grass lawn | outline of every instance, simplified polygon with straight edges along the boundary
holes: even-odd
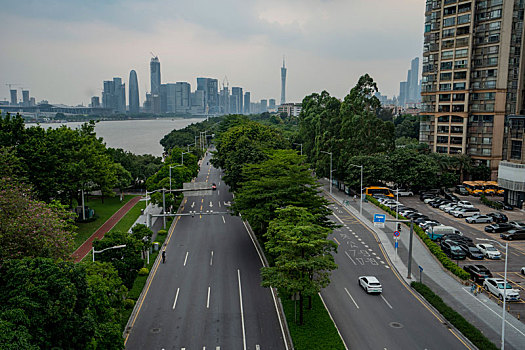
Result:
[[[139,201],[110,231],[116,231],[127,232],[139,217],[141,214],[141,210],[146,208],[145,207],[145,201]]]
[[[294,301],[282,298],[282,302],[291,336],[296,350],[322,350],[327,349],[336,350],[338,349],[345,350],[344,345],[333,323],[319,296],[315,295],[312,299],[312,310],[307,310],[308,301],[305,297],[304,304],[304,325],[300,326],[294,322],[295,317],[294,306]],[[299,320],[299,303],[297,300],[297,320]]]
[[[122,202],[120,202],[120,197],[117,196],[110,198],[105,197],[103,205],[100,198],[92,198],[84,204],[95,210],[95,214],[97,215],[97,219],[91,222],[85,223],[75,223],[78,227],[76,237],[75,235],[73,251],[75,250],[83,243],[105,222],[128,201],[134,196],[129,195],[125,196]]]

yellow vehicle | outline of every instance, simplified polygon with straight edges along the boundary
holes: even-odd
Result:
[[[489,189],[493,191],[492,195],[504,196],[504,189],[500,188],[497,182],[495,181],[487,181],[486,180],[485,185],[486,192],[488,188]]]
[[[483,185],[481,184],[477,181],[464,181],[462,185],[466,188],[470,195],[476,196],[480,196],[484,193],[483,190]]]
[[[385,187],[374,186],[370,186],[365,188],[365,194],[371,196],[372,196],[375,194],[380,194],[384,195],[388,197],[394,197],[394,195],[389,188]]]

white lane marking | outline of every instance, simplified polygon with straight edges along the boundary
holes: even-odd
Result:
[[[179,288],[177,288],[177,290],[176,294],[172,308],[173,309],[175,309],[176,303],[178,298],[179,292]]]
[[[219,197],[220,193],[220,190],[217,190],[217,194]],[[219,205],[220,207],[220,202]]]
[[[340,223],[344,225],[344,222],[334,213],[332,213]]]
[[[259,344],[256,344],[256,350],[260,350],[260,348]]]
[[[223,215],[222,217],[223,223],[225,223],[225,219]]]
[[[186,252],[186,254],[183,266],[186,266],[188,256],[189,252]]]
[[[212,207],[213,207],[213,204],[211,200],[209,206]]]
[[[484,303],[479,300],[479,299],[472,296],[474,299],[483,305],[493,313],[497,315],[497,317],[501,318],[501,312],[496,312],[489,307]],[[513,328],[522,335],[525,336],[525,334],[518,329],[507,320],[505,320],[506,324],[512,327]],[[470,288],[463,288],[463,290],[471,295]]]
[[[381,297],[388,306],[392,309],[393,309],[393,308],[389,302],[384,298],[382,294],[380,295]]]
[[[213,263],[213,256],[214,252],[212,251],[211,250],[210,264],[211,267]]]
[[[345,251],[345,253],[350,260],[355,264],[353,265],[358,265],[356,263],[348,253],[348,252]]]
[[[221,206],[221,202],[219,200],[218,205],[220,208]]]
[[[243,337],[243,349],[246,350],[246,337],[245,332],[244,315],[243,310],[242,295],[242,291],[240,275],[240,271],[238,268],[238,282],[239,290],[240,306],[241,318]]]
[[[210,288],[211,288],[209,285],[208,289],[207,304],[207,306],[205,307],[209,308],[210,293]]]
[[[358,310],[359,308],[359,307],[355,301],[354,299],[349,292],[346,287],[344,288],[346,292],[351,299],[355,305]]]
[[[220,346],[216,346],[216,350],[220,350]]]
[[[196,202],[192,202],[191,207],[192,209],[194,207],[195,203]]]

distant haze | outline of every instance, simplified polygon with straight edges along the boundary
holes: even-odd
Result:
[[[150,50],[160,58],[162,82],[188,81],[195,91],[197,76],[218,78],[221,82],[226,75],[231,86],[240,86],[251,93],[252,102],[268,97],[280,101],[280,67],[285,54],[287,69],[287,102],[300,102],[305,95],[326,90],[338,97],[344,97],[362,74],[369,73],[377,83],[381,93],[390,97],[399,93],[399,82],[405,80],[411,59],[422,54],[424,11],[425,1],[421,0],[202,0],[90,0],[50,0],[42,1],[20,0],[0,0],[0,19],[3,28],[0,61],[0,100],[9,99],[8,83],[19,83],[12,88],[26,88],[37,101],[46,99],[53,103],[88,105],[92,95],[100,96],[103,82],[117,76],[122,77],[127,89],[130,69],[137,70],[141,104],[150,88],[149,75]]]

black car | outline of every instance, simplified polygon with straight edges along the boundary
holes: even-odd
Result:
[[[493,277],[489,269],[488,270],[485,266],[476,264],[477,265],[467,265],[463,266],[463,269],[470,274],[471,278],[476,282],[482,282],[485,278],[489,278]]]
[[[433,198],[437,197],[437,195],[432,193],[421,193],[420,196],[420,200],[423,201],[425,199],[429,198]]]
[[[492,212],[485,215],[490,216],[492,217],[494,222],[497,223],[504,223],[508,222],[508,218],[505,214],[498,212]]]
[[[457,234],[446,234],[441,237],[442,240],[450,240],[458,242],[472,243],[473,241],[471,238]]]
[[[521,230],[513,229],[514,230],[509,230],[508,232],[500,234],[500,237],[505,240],[524,240],[525,238],[525,230]]]
[[[481,260],[485,259],[483,254],[477,247],[463,243],[464,244],[457,244],[460,246],[470,259],[477,260]]]
[[[424,221],[428,221],[431,219],[427,216],[426,215],[419,217],[414,220],[414,224],[415,223],[419,225],[421,223],[426,222]]]
[[[492,233],[499,233],[506,232],[510,230],[515,228],[514,226],[508,223],[501,223],[497,224],[493,224],[485,226],[484,230],[487,232]]]
[[[460,185],[457,185],[455,188],[455,192],[461,195],[467,195],[469,194],[467,190],[464,186]]]
[[[461,260],[466,259],[466,254],[460,246],[458,246],[456,242],[449,240],[442,240],[440,244],[442,251],[450,258],[456,260]]]
[[[418,212],[414,212],[407,214],[405,217],[409,219],[415,219],[419,217],[420,217],[425,215]]]
[[[458,202],[460,199],[452,193],[450,192],[445,192],[444,195],[445,199],[446,199],[453,202]]]
[[[502,205],[504,210],[513,210],[513,207],[512,206],[508,204],[503,201],[496,201],[494,202]]]

